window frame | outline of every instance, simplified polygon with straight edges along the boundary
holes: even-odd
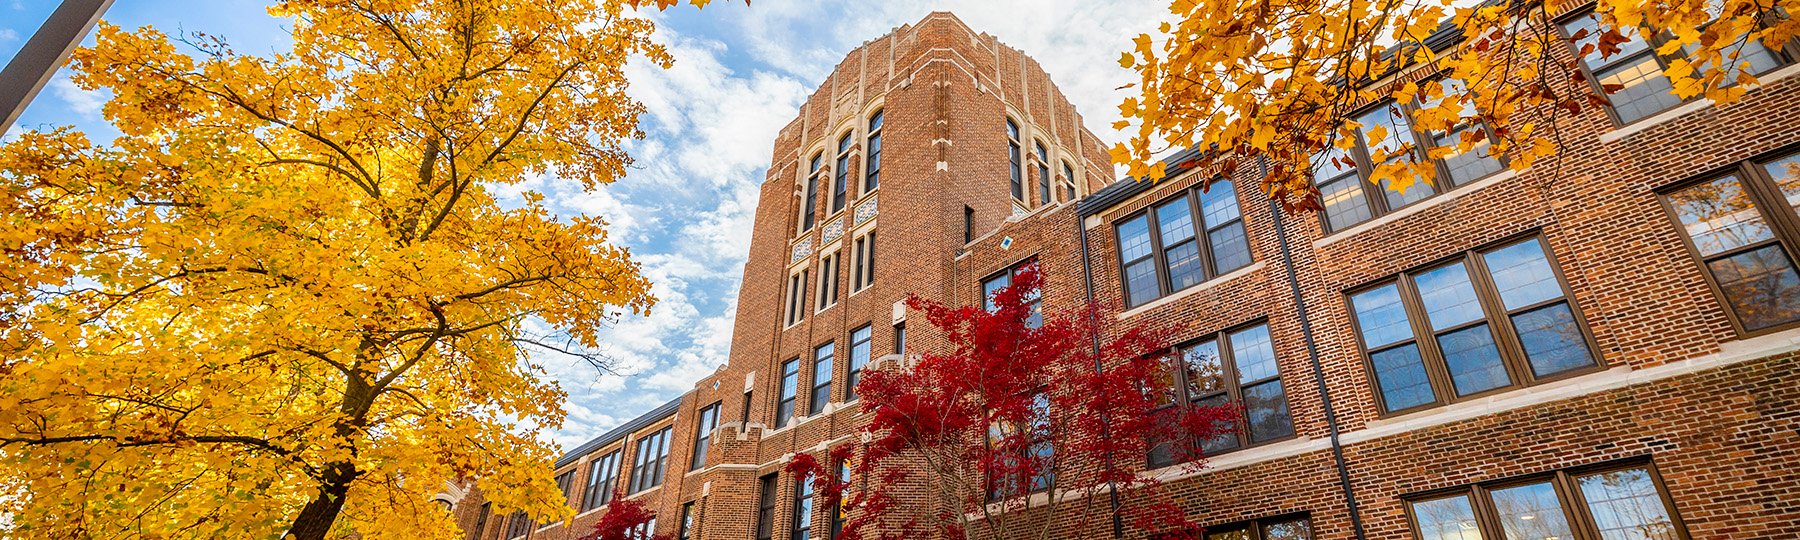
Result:
[[[1022,148],[1021,144],[1022,134],[1019,124],[1009,116],[1005,117],[1009,164],[1011,195],[1016,203],[1029,207],[1029,203],[1026,199],[1027,195],[1024,190],[1024,178]]]
[[[855,387],[859,384],[862,371],[873,361],[872,336],[872,323],[866,323],[856,328],[851,330],[849,334],[849,359],[847,363],[847,371],[843,393],[845,402],[851,402],[860,399]],[[861,366],[858,362],[858,350],[859,346],[863,352]],[[861,338],[857,337],[859,332],[863,334]]]
[[[832,508],[827,540],[837,540],[847,522],[847,514],[845,506],[849,485],[853,472],[850,468],[848,457],[840,457],[834,460],[832,483],[838,486],[836,499],[827,502]]]
[[[1356,109],[1347,118],[1359,118],[1386,107],[1391,115],[1397,111],[1406,124],[1403,142],[1412,145],[1408,153],[1413,163],[1432,162],[1434,177],[1429,186],[1435,192],[1422,198],[1396,206],[1391,205],[1386,195],[1387,188],[1370,180],[1376,166],[1364,128],[1355,129],[1356,144],[1351,149],[1327,148],[1327,153],[1340,151],[1353,162],[1350,172],[1332,176],[1321,183],[1316,170],[1312,174],[1312,183],[1317,188],[1327,183],[1357,181],[1361,197],[1369,213],[1367,218],[1334,229],[1326,212],[1322,208],[1317,219],[1326,235],[1354,228],[1387,215],[1441,196],[1459,186],[1473,184],[1509,170],[1509,161],[1504,154],[1489,154],[1500,166],[1495,171],[1459,182],[1454,178],[1445,159],[1429,157],[1428,149],[1436,146],[1433,134],[1417,127],[1414,116],[1420,109],[1418,102],[1403,104],[1391,99],[1383,99]],[[1486,121],[1474,120],[1490,141],[1497,140],[1492,128]],[[1440,82],[1451,77],[1440,73],[1428,77],[1421,81]],[[1475,129],[1474,125],[1447,130],[1446,136],[1469,129]],[[1444,99],[1450,98],[1447,92]],[[1335,145],[1335,136],[1331,143]]]
[[[775,497],[779,488],[778,479],[780,473],[770,473],[759,478],[757,516],[757,521],[753,532],[755,540],[771,540],[774,535],[774,520],[778,505]]]
[[[716,401],[711,404],[698,410],[696,421],[696,431],[693,447],[690,454],[690,472],[702,468],[708,457],[712,433],[717,429],[718,418],[722,407],[722,401]]]
[[[1003,279],[1007,282],[1002,287],[1011,287],[1013,277],[1028,267],[1039,264],[1037,255],[1033,254],[1015,262],[982,278],[977,282],[979,303],[984,310],[991,314],[997,308],[992,305],[992,298],[988,291],[988,284]],[[1040,278],[1040,283],[1035,296],[1029,303],[1032,307],[1033,314],[1026,323],[1034,328],[1041,326],[1043,318],[1043,303],[1044,290],[1048,284],[1048,280],[1043,271],[1042,266],[1037,266]]]
[[[1710,261],[1734,257],[1772,245],[1781,247],[1794,269],[1800,272],[1800,212],[1794,211],[1781,192],[1776,179],[1768,175],[1765,165],[1789,157],[1800,157],[1800,143],[1792,143],[1772,151],[1730,163],[1658,188],[1654,190],[1658,203],[1674,228],[1674,234],[1680,238],[1684,251],[1695,264],[1713,298],[1726,317],[1734,332],[1741,337],[1753,337],[1800,327],[1800,319],[1753,330],[1748,329],[1708,264]],[[1721,179],[1728,176],[1734,177],[1773,234],[1773,238],[1710,255],[1702,255],[1691,236],[1685,231],[1679,214],[1670,200],[1670,195],[1697,185]]]
[[[1056,198],[1059,203],[1071,201],[1077,198],[1076,194],[1075,185],[1074,170],[1071,165],[1066,159],[1060,162],[1062,169],[1062,177],[1058,183],[1064,192]]]
[[[837,170],[833,171],[833,182],[829,208],[826,216],[833,216],[847,208],[850,197],[848,172],[851,151],[854,147],[854,130],[844,132],[838,141],[838,149],[835,160],[835,166]]]
[[[836,362],[835,340],[829,340],[813,348],[814,356],[811,361],[810,390],[808,404],[808,416],[814,416],[823,413],[830,401]],[[822,368],[825,378],[822,382],[818,379]]]
[[[1593,69],[1589,67],[1566,25],[1572,21],[1584,17],[1594,16],[1596,4],[1591,2],[1553,18],[1551,22],[1557,35],[1566,43],[1576,65],[1590,89],[1598,95],[1608,96]],[[1601,60],[1606,63],[1599,68],[1604,69],[1621,64],[1627,60],[1641,56],[1648,56],[1656,63],[1658,76],[1669,79],[1666,71],[1674,58],[1685,54],[1685,50],[1677,49],[1676,53],[1666,55],[1658,53],[1658,49],[1670,41],[1666,31],[1656,31],[1645,42],[1645,50],[1622,57],[1616,56]],[[1676,104],[1630,121],[1624,121],[1610,102],[1602,107],[1614,128],[1619,128],[1641,123],[1704,97],[1699,95],[1684,99],[1675,94]],[[1800,51],[1792,51],[1793,43],[1785,43],[1780,47],[1764,47],[1778,63],[1776,67],[1760,73],[1751,72],[1759,77],[1793,65],[1800,60]],[[1600,21],[1596,20],[1595,29],[1603,31]],[[1670,86],[1674,87],[1674,80],[1669,80]],[[1635,35],[1636,39],[1645,39],[1640,35]],[[1741,55],[1737,60],[1741,62],[1745,60]],[[1710,26],[1711,22],[1701,27]]]
[[[1149,304],[1161,299],[1255,264],[1256,254],[1235,181],[1226,177],[1217,177],[1194,185],[1146,205],[1111,222],[1122,302],[1127,310]],[[1195,243],[1203,278],[1179,289],[1174,287],[1166,258],[1160,223],[1154,211],[1182,197],[1186,198],[1189,214],[1190,226],[1194,228],[1194,236],[1188,240]],[[1242,266],[1221,272],[1216,267],[1211,233],[1228,227],[1234,223],[1240,224],[1244,231],[1245,249],[1250,261]],[[1218,180],[1232,181],[1233,201],[1238,210],[1236,218],[1215,226],[1205,223],[1200,197]],[[1123,242],[1119,232],[1121,224],[1144,217],[1150,242],[1149,255],[1128,261],[1124,260]],[[1152,263],[1158,290],[1156,295],[1133,305],[1126,266],[1143,262],[1147,259]]]
[[[1605,370],[1610,367],[1570,286],[1564,270],[1545,234],[1538,230],[1531,230],[1468,249],[1344,291],[1342,295],[1350,329],[1379,418],[1398,416],[1532,387]],[[1513,315],[1537,310],[1565,301],[1594,364],[1540,377],[1535,375],[1512,320]],[[1500,297],[1484,255],[1533,239],[1538,242],[1562,294],[1557,298],[1509,309]],[[1458,396],[1447,363],[1436,337],[1479,325],[1486,323],[1509,380],[1507,385]],[[1438,330],[1432,329],[1416,284],[1417,275],[1460,262],[1463,266],[1483,317]],[[1415,345],[1433,394],[1432,401],[1402,409],[1390,410],[1386,403],[1372,358],[1377,353],[1403,347],[1408,344]],[[1405,315],[1410,338],[1372,348],[1367,346],[1356,312],[1354,296],[1393,285]]]
[[[512,540],[527,537],[532,530],[535,529],[526,512],[522,511],[516,511],[509,516],[503,538],[507,540]]]
[[[777,430],[785,426],[796,417],[795,413],[797,408],[797,393],[799,385],[799,357],[793,357],[780,364],[780,378],[776,381],[778,388],[778,400],[775,412],[774,425]],[[793,379],[793,389],[790,394],[788,382],[790,375]]]
[[[878,109],[866,117],[867,125],[865,139],[864,171],[862,177],[860,196],[865,196],[869,193],[879,188],[879,182],[881,159],[882,128],[884,123],[884,117],[885,109]]]
[[[468,536],[469,540],[479,540],[485,536],[485,531],[491,512],[491,502],[483,502],[479,508],[475,525],[469,532]]]
[[[694,511],[695,505],[695,501],[689,501],[682,504],[677,524],[678,524],[676,540],[691,540],[694,530],[694,525],[696,522]]]
[[[623,447],[619,448],[587,461],[588,472],[587,483],[584,487],[583,500],[580,507],[582,513],[608,505],[616,489],[620,471]],[[601,473],[603,477],[595,477]]]
[[[807,289],[810,285],[810,267],[802,267],[794,271],[790,271],[787,284],[788,290],[787,311],[784,329],[797,325],[805,320],[807,315]]]
[[[841,264],[840,251],[833,251],[819,257],[819,266],[818,283],[815,289],[815,312],[822,312],[836,305],[839,299],[838,290],[839,276]]]
[[[1549,482],[1557,494],[1559,506],[1568,522],[1575,540],[1600,540],[1598,526],[1593,517],[1590,503],[1576,482],[1581,477],[1632,469],[1645,470],[1672,525],[1676,540],[1687,540],[1691,538],[1679,508],[1669,490],[1667,482],[1652,459],[1647,456],[1639,456],[1598,463],[1515,476],[1403,495],[1399,497],[1411,540],[1424,540],[1414,508],[1417,503],[1461,497],[1467,501],[1477,524],[1477,531],[1485,538],[1504,538],[1505,534],[1491,495],[1493,491]]]
[[[1242,531],[1246,534],[1247,540],[1265,540],[1265,532],[1268,526],[1299,521],[1305,523],[1311,537],[1317,539],[1318,535],[1310,520],[1310,514],[1306,512],[1295,512],[1207,526],[1203,527],[1201,535],[1195,540],[1204,540],[1214,534]]]
[[[1172,403],[1157,407],[1156,411],[1174,408],[1190,408],[1202,401],[1222,395],[1226,397],[1226,403],[1243,407],[1242,391],[1244,387],[1255,387],[1274,382],[1282,385],[1282,399],[1286,407],[1290,434],[1259,441],[1251,441],[1247,415],[1241,413],[1235,420],[1234,447],[1224,450],[1206,453],[1208,457],[1221,455],[1299,438],[1300,427],[1295,423],[1288,381],[1280,367],[1280,356],[1269,320],[1265,317],[1190,338],[1171,348],[1165,368],[1173,370],[1172,391],[1182,393]],[[1230,336],[1248,331],[1262,326],[1270,337],[1270,347],[1276,364],[1274,375],[1246,383],[1240,381],[1235,355],[1232,349]],[[1200,396],[1186,395],[1191,387],[1186,369],[1179,368],[1186,350],[1207,342],[1215,343],[1220,355],[1222,390],[1208,392]],[[1154,453],[1147,453],[1146,466],[1151,469],[1173,466],[1188,462],[1178,454],[1172,454],[1173,460],[1168,462],[1156,461]],[[1177,442],[1191,445],[1190,452],[1198,450],[1204,442],[1196,438]]]
[[[1034,147],[1035,157],[1037,162],[1035,168],[1038,175],[1038,186],[1039,206],[1045,206],[1055,204],[1051,178],[1050,157],[1045,143],[1040,140],[1034,140]]]
[[[815,501],[817,495],[811,480],[811,474],[803,472],[794,476],[792,517],[790,521],[789,536],[790,540],[800,539],[803,533],[806,539],[812,538],[811,530],[814,525],[813,518],[816,508]]]
[[[574,486],[576,469],[572,468],[554,476],[554,480],[558,487],[565,497],[565,503],[575,507],[577,503],[575,497]]]
[[[816,227],[818,219],[817,212],[817,199],[820,176],[823,172],[823,150],[814,153],[810,161],[810,167],[803,182],[803,194],[799,197],[801,205],[799,209],[797,236],[803,235],[811,231]]]
[[[877,231],[872,229],[852,239],[852,268],[851,277],[852,285],[850,294],[855,294],[869,287],[874,283],[875,275],[874,265],[875,261],[875,245]]]
[[[635,495],[661,486],[665,478],[669,439],[673,426],[663,427],[635,440],[633,448],[633,463],[627,491],[629,495]],[[655,458],[649,457],[653,449]]]

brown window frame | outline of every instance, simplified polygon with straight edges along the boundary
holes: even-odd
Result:
[[[849,175],[850,154],[853,148],[854,130],[847,131],[839,138],[835,166],[837,170],[833,172],[833,186],[827,216],[832,216],[842,211],[848,206],[851,198]]]
[[[1229,178],[1219,177],[1193,186],[1158,200],[1111,222],[1123,305],[1129,309],[1152,303],[1157,300],[1216,279],[1226,274],[1252,266],[1256,263],[1255,247],[1245,219],[1236,181]],[[1201,265],[1201,279],[1183,287],[1174,287],[1165,254],[1160,222],[1155,215],[1155,210],[1181,197],[1187,198],[1190,226],[1194,228],[1194,236],[1188,240],[1196,243],[1198,260]],[[1150,242],[1149,259],[1154,268],[1158,290],[1156,295],[1140,303],[1132,304],[1126,265],[1144,262],[1144,258],[1124,261],[1123,244],[1119,231],[1121,224],[1140,218],[1145,218]],[[1211,233],[1227,228],[1235,223],[1243,229],[1246,254],[1250,257],[1244,265],[1223,271],[1216,267]],[[1233,203],[1237,208],[1237,217],[1215,226],[1205,222],[1201,197],[1218,180],[1232,181]]]
[[[1607,95],[1593,70],[1588,66],[1566,25],[1576,19],[1593,15],[1596,4],[1590,3],[1579,8],[1573,9],[1553,19],[1552,24],[1556,33],[1567,43],[1576,65],[1591,90],[1602,96]],[[1679,57],[1684,52],[1679,49],[1675,53],[1667,55],[1660,54],[1656,51],[1670,40],[1666,32],[1655,32],[1646,44],[1647,50],[1629,56],[1649,55],[1657,65],[1658,75],[1667,78],[1666,71],[1672,60]],[[1624,121],[1610,103],[1602,107],[1614,127],[1623,127],[1649,120],[1663,113],[1699,99],[1704,96],[1697,95],[1686,99],[1679,98],[1676,104],[1658,111],[1630,121]],[[1765,75],[1794,64],[1800,60],[1800,51],[1795,51],[1795,44],[1789,43],[1777,48],[1766,48],[1779,63],[1775,68],[1752,75]],[[1625,58],[1613,57],[1602,60],[1605,64],[1602,68],[1610,67],[1621,63]],[[1600,22],[1596,21],[1596,29],[1601,28]],[[1634,36],[1640,40],[1643,36]]]
[[[875,244],[877,231],[872,229],[867,232],[856,237],[852,242],[852,266],[851,279],[852,285],[850,293],[854,294],[867,288],[873,284],[875,277],[874,265],[875,261]]]
[[[1605,370],[1608,365],[1547,237],[1539,231],[1533,230],[1469,249],[1345,291],[1343,297],[1349,325],[1380,418],[1398,416],[1530,387]],[[1593,363],[1587,367],[1571,369],[1543,377],[1534,374],[1512,319],[1514,315],[1546,308],[1560,302],[1566,302]],[[1525,306],[1508,309],[1499,294],[1483,255],[1533,239],[1537,240],[1562,294],[1557,299],[1544,300]],[[1448,363],[1437,343],[1437,336],[1474,327],[1486,323],[1510,382],[1503,386],[1459,396],[1449,373]],[[1414,280],[1417,275],[1460,262],[1463,266],[1482,312],[1482,318],[1434,331]],[[1402,409],[1390,410],[1386,403],[1372,357],[1375,353],[1403,347],[1410,343],[1416,347],[1434,397],[1433,401]],[[1396,287],[1412,338],[1385,344],[1372,350],[1366,343],[1353,300],[1355,296],[1391,285]]]
[[[696,416],[696,431],[693,448],[690,453],[690,472],[702,468],[705,464],[708,457],[712,432],[717,429],[718,419],[722,409],[722,401],[716,401],[711,404],[698,410]]]
[[[855,387],[860,383],[862,373],[873,360],[872,335],[872,324],[866,323],[851,330],[849,334],[847,351],[846,374],[843,394],[845,403],[860,399]],[[858,360],[858,352],[859,346],[863,351],[860,366]],[[863,335],[858,338],[859,332]]]
[[[990,274],[977,282],[979,303],[983,310],[992,313],[996,308],[992,303],[992,298],[988,292],[990,283],[1006,280],[1002,287],[1008,287],[1012,285],[1012,278],[1027,268],[1038,264],[1038,257],[1033,254]],[[1037,266],[1040,278],[1040,285],[1034,298],[1028,302],[1032,307],[1034,315],[1026,322],[1034,328],[1042,325],[1042,310],[1043,292],[1047,283],[1047,277],[1043,273],[1042,266]]]
[[[1647,457],[1635,457],[1594,464],[1510,477],[1400,496],[1410,539],[1423,540],[1414,506],[1418,503],[1461,497],[1467,501],[1474,515],[1478,530],[1484,538],[1506,538],[1490,493],[1496,490],[1549,482],[1557,493],[1559,506],[1571,528],[1575,540],[1600,540],[1599,532],[1586,497],[1576,483],[1578,477],[1632,469],[1642,469],[1646,471],[1667,513],[1677,540],[1687,540],[1691,538],[1664,478],[1653,461]]]
[[[801,539],[803,534],[806,539],[813,538],[812,530],[816,524],[813,519],[817,509],[817,494],[811,478],[811,473],[802,472],[793,476],[793,497],[792,514],[790,522],[790,540]]]
[[[839,296],[839,291],[841,260],[840,251],[834,251],[819,257],[819,282],[815,288],[816,300],[815,312],[821,312],[838,304]]]
[[[1347,224],[1341,228],[1333,228],[1325,210],[1319,211],[1318,220],[1326,235],[1346,230],[1443,195],[1458,186],[1472,184],[1508,170],[1510,161],[1502,154],[1489,154],[1501,167],[1496,171],[1460,182],[1456,182],[1445,160],[1428,157],[1427,149],[1436,146],[1431,132],[1417,128],[1414,116],[1420,109],[1418,103],[1402,104],[1390,98],[1356,109],[1348,118],[1360,118],[1380,109],[1388,108],[1390,116],[1397,113],[1407,123],[1403,143],[1411,145],[1408,152],[1413,163],[1432,162],[1435,174],[1430,187],[1435,192],[1421,199],[1392,207],[1385,194],[1387,187],[1370,181],[1376,164],[1370,152],[1369,143],[1362,128],[1356,129],[1356,143],[1353,148],[1341,150],[1353,163],[1353,172],[1340,174],[1321,181],[1318,176],[1321,171],[1314,171],[1312,178],[1314,187],[1337,181],[1356,181],[1360,188],[1360,194],[1369,213],[1367,218]],[[1481,129],[1490,141],[1496,139],[1492,127],[1485,122],[1476,121],[1477,126],[1462,126],[1458,129]],[[1425,79],[1439,82],[1450,77],[1440,74]],[[1355,179],[1345,178],[1353,174]]]
[[[1735,333],[1742,337],[1752,337],[1800,327],[1800,319],[1753,330],[1747,328],[1708,265],[1709,261],[1732,257],[1773,245],[1779,245],[1796,271],[1800,271],[1800,224],[1800,214],[1792,210],[1775,179],[1768,175],[1764,165],[1786,158],[1800,156],[1800,143],[1792,143],[1781,148],[1732,163],[1656,189],[1656,197],[1690,258],[1694,261],[1719,307],[1725,314]],[[1709,255],[1702,255],[1691,236],[1685,232],[1679,215],[1670,200],[1670,195],[1700,184],[1727,177],[1734,177],[1773,233],[1774,238]]]
[[[1295,522],[1301,522],[1305,524],[1311,538],[1317,538],[1318,536],[1310,521],[1310,514],[1306,512],[1296,512],[1216,525],[1206,526],[1200,531],[1204,536],[1198,536],[1198,540],[1210,539],[1215,535],[1243,531],[1247,540],[1265,540],[1266,536],[1265,532],[1269,526]]]
[[[778,473],[771,473],[758,478],[759,485],[756,528],[754,532],[756,540],[770,540],[773,536],[775,519],[777,507],[776,495],[779,488],[778,481]]]
[[[664,426],[634,440],[633,449],[633,462],[628,485],[628,495],[634,495],[663,485],[667,471],[666,467],[669,454],[669,444],[672,433],[673,426]]]
[[[595,509],[610,503],[616,487],[622,465],[623,445],[619,448],[604,454],[599,457],[588,461],[587,479],[579,511],[584,512]]]
[[[576,504],[575,495],[578,494],[573,492],[576,470],[572,468],[554,476],[554,480],[558,487],[565,497],[565,503],[575,507]]]
[[[695,507],[695,501],[689,501],[682,504],[679,517],[676,540],[691,540],[695,529],[694,525],[698,522],[694,513]]]
[[[479,511],[475,525],[470,531],[468,538],[471,540],[479,540],[485,537],[485,531],[491,511],[491,502],[485,502],[479,507]]]
[[[810,389],[808,403],[808,417],[823,413],[830,402],[838,355],[835,345],[835,340],[829,340],[818,345],[813,348],[813,356],[809,362],[810,372],[809,377]],[[824,380],[820,381],[821,369],[823,369]]]
[[[788,280],[787,314],[784,328],[794,326],[805,320],[807,315],[807,288],[810,284],[810,268],[803,268],[795,272],[790,272]]]
[[[1039,206],[1055,205],[1053,192],[1050,165],[1050,156],[1045,143],[1040,140],[1034,140],[1034,155],[1037,162],[1035,167],[1038,177],[1038,186]]]
[[[1235,422],[1234,447],[1205,455],[1215,456],[1294,439],[1299,436],[1299,428],[1294,424],[1292,403],[1288,401],[1287,382],[1279,366],[1280,355],[1275,349],[1274,335],[1266,318],[1241,324],[1218,331],[1202,334],[1187,340],[1172,348],[1164,368],[1172,370],[1172,392],[1181,392],[1171,403],[1159,406],[1157,410],[1193,407],[1199,402],[1224,395],[1228,404],[1243,404],[1242,391],[1245,386],[1254,387],[1274,382],[1282,385],[1282,400],[1286,405],[1290,434],[1259,441],[1250,441],[1247,415],[1239,415]],[[1232,350],[1230,336],[1241,333],[1262,326],[1270,335],[1270,346],[1277,365],[1274,375],[1246,383],[1240,382],[1236,359]],[[1181,362],[1185,351],[1205,342],[1214,342],[1219,350],[1223,389],[1207,392],[1201,396],[1185,395],[1190,387],[1186,369],[1177,369],[1176,362]],[[1202,443],[1197,440],[1179,441],[1190,445],[1187,456],[1172,453],[1170,461],[1156,460],[1154,454],[1146,455],[1146,465],[1152,469],[1176,465],[1187,462]]]
[[[781,429],[790,421],[797,417],[797,396],[799,385],[799,373],[800,357],[793,357],[780,364],[780,378],[776,381],[778,394],[778,399],[775,411],[774,425],[776,429]],[[789,375],[789,366],[793,368],[792,376],[794,381],[793,390],[789,390],[787,382]],[[788,408],[784,414],[783,407]]]

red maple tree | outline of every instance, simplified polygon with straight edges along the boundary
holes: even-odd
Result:
[[[622,491],[615,491],[603,515],[590,532],[578,538],[578,540],[669,540],[669,535],[656,535],[654,532],[656,515],[642,501],[626,498]]]
[[[1189,537],[1198,531],[1161,488],[1161,479],[1144,471],[1149,451],[1171,452],[1191,470],[1204,466],[1198,442],[1230,432],[1240,411],[1234,406],[1171,406],[1170,350],[1161,333],[1140,327],[1104,328],[1093,305],[1070,313],[1037,315],[1040,275],[1033,264],[1014,275],[1012,284],[994,293],[991,310],[972,306],[952,307],[913,296],[906,303],[949,340],[950,351],[918,354],[866,374],[857,389],[863,411],[873,413],[859,444],[832,448],[830,468],[808,453],[797,454],[786,468],[801,478],[811,478],[817,491],[836,513],[837,538],[914,539],[924,537],[1007,540],[1048,537],[1052,531],[1084,531],[1129,526],[1167,538]]]

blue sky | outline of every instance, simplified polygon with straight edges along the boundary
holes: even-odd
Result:
[[[553,181],[527,183],[564,215],[599,215],[611,222],[615,240],[633,249],[660,300],[652,316],[623,319],[609,334],[604,352],[617,360],[623,376],[607,375],[581,363],[546,357],[544,365],[570,395],[567,423],[546,435],[567,449],[691,389],[693,382],[726,362],[738,289],[761,181],[771,155],[774,136],[847,51],[898,26],[915,22],[931,11],[950,10],[977,31],[989,33],[1037,58],[1084,115],[1089,128],[1110,142],[1122,139],[1110,126],[1133,74],[1117,66],[1119,53],[1130,48],[1130,37],[1151,31],[1168,16],[1166,0],[1077,1],[1073,0],[961,0],[867,2],[782,0],[756,0],[749,6],[720,0],[703,10],[683,7],[652,15],[659,24],[657,39],[671,47],[677,65],[665,71],[641,62],[631,66],[632,94],[649,108],[642,125],[648,137],[630,145],[638,166],[621,181],[590,194]],[[268,17],[261,2],[242,0],[116,0],[104,19],[130,29],[148,24],[169,33],[199,31],[224,37],[240,52],[253,53],[286,47],[285,21]],[[8,131],[75,125],[104,141],[114,133],[99,113],[106,96],[79,90],[61,73]],[[57,0],[0,0],[0,60],[9,59],[56,5]]]

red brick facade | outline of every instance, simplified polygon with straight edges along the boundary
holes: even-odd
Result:
[[[1327,234],[1318,215],[1276,215],[1256,190],[1257,162],[1232,171],[1251,263],[1127,310],[1115,225],[1217,173],[1188,171],[1154,186],[1112,185],[1103,146],[1034,60],[941,12],[864,44],[848,55],[777,138],[745,271],[729,363],[667,409],[564,457],[557,472],[574,471],[571,504],[580,509],[590,462],[620,448],[628,470],[639,438],[673,425],[663,484],[640,493],[659,514],[658,531],[675,536],[687,503],[695,516],[688,538],[757,539],[760,478],[777,473],[772,539],[790,538],[794,480],[778,471],[787,456],[853,441],[860,423],[854,404],[843,404],[853,330],[868,324],[875,363],[894,350],[895,325],[906,317],[896,303],[910,293],[958,304],[976,303],[981,279],[1035,256],[1045,274],[1045,310],[1072,310],[1092,297],[1110,318],[1172,329],[1184,341],[1256,323],[1266,324],[1295,435],[1213,456],[1206,472],[1160,469],[1194,521],[1219,526],[1279,516],[1306,517],[1316,537],[1414,538],[1413,501],[1488,491],[1565,472],[1574,477],[1614,465],[1651,471],[1679,538],[1800,538],[1800,327],[1741,332],[1732,320],[1663,201],[1668,187],[1800,147],[1800,66],[1781,67],[1740,103],[1718,108],[1683,106],[1621,128],[1599,110],[1567,122],[1563,160],[1465,183],[1381,217]],[[1385,413],[1348,296],[1456,259],[1479,265],[1488,248],[1537,238],[1553,265],[1595,366],[1546,377],[1515,376],[1515,386],[1393,414]],[[1036,143],[1045,144],[1053,177],[1069,163],[1078,201],[1039,201]],[[809,416],[814,350],[827,342],[835,344],[829,405]],[[690,472],[698,411],[717,402],[721,411],[704,464]],[[823,154],[814,227],[802,233],[796,205],[806,200],[807,168],[813,155]],[[882,113],[879,188],[863,190],[870,116]],[[875,230],[874,284],[853,292],[855,245]],[[784,362],[798,358],[793,422],[775,426]],[[566,539],[588,530],[601,508],[563,524],[530,527],[530,539]],[[1025,202],[1012,198],[1006,120],[1018,125]],[[790,275],[807,270],[804,320],[787,325]],[[832,209],[839,138],[851,136],[843,209]],[[819,309],[821,257],[838,260],[836,303]],[[453,508],[465,530],[482,520],[480,494],[458,497]],[[907,328],[908,350],[943,346],[922,322]],[[1576,528],[1595,519],[1566,487],[1559,493]],[[473,539],[505,538],[507,516],[489,515]],[[814,538],[826,538],[830,514],[820,509],[812,518]],[[1800,220],[1792,209],[1763,209],[1779,220]],[[1069,531],[1068,538],[1108,536],[1107,531]],[[1496,538],[1494,518],[1481,517],[1481,530]],[[1597,538],[1595,530],[1576,530],[1574,538]]]

